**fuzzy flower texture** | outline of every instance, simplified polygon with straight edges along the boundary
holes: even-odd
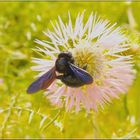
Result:
[[[122,32],[120,28],[115,26],[116,24],[111,25],[108,20],[103,20],[95,15],[91,14],[86,22],[84,22],[84,12],[81,14],[79,13],[75,21],[76,22],[72,22],[70,14],[68,14],[68,22],[64,23],[60,17],[58,17],[58,21],[52,22],[53,31],[48,30],[45,34],[49,39],[46,41],[35,40],[41,46],[36,50],[44,54],[44,58],[34,58],[33,60],[38,66],[32,66],[33,70],[40,71],[39,76],[45,73],[53,67],[54,67],[58,54],[64,51],[71,52],[74,58],[75,63],[78,67],[82,68],[86,65],[87,66],[86,71],[92,76],[94,80],[92,84],[82,86],[77,88],[69,87],[57,79],[51,85],[45,92],[48,99],[50,99],[51,103],[60,107],[65,107],[67,112],[72,109],[78,112],[81,108],[85,108],[88,113],[91,110],[98,111],[99,107],[103,108],[104,104],[111,102],[111,98],[119,98],[119,95],[126,93],[134,78],[134,74],[132,60],[131,56],[127,54],[130,45],[128,40]]]

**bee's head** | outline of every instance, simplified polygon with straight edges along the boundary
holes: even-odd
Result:
[[[62,52],[58,55],[58,59],[65,59],[66,62],[74,63],[74,60],[71,52]]]
[[[63,52],[59,54],[55,64],[56,68],[57,71],[61,73],[64,73],[68,68],[68,62],[73,63],[74,63],[74,60],[71,53],[69,52]]]
[[[58,56],[58,58],[64,57],[67,58],[72,58],[72,53],[70,52],[61,52]]]

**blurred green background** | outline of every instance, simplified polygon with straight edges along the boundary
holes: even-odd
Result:
[[[3,138],[140,138],[140,63],[139,59],[140,23],[140,14],[139,16],[140,3],[136,2],[131,3],[121,2],[0,2],[0,76],[0,137]],[[106,106],[104,110],[102,110],[97,113],[86,114],[86,113],[83,109],[78,113],[71,112],[67,113],[64,110],[60,112],[57,108],[51,105],[42,92],[32,95],[26,95],[26,89],[32,80],[36,73],[30,70],[30,66],[32,65],[31,58],[36,56],[39,57],[37,53],[32,50],[36,45],[34,42],[35,39],[48,39],[42,32],[51,27],[50,20],[56,20],[59,14],[65,22],[67,19],[68,11],[70,11],[73,20],[75,19],[78,13],[86,9],[85,18],[86,20],[92,11],[98,13],[102,18],[110,20],[112,23],[116,22],[125,28],[132,44],[130,52],[134,55],[135,68],[137,72],[135,80],[127,95],[123,95],[119,100],[113,100],[112,104]]]

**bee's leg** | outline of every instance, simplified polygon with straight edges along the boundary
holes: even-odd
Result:
[[[56,76],[56,78],[61,80],[63,77],[63,75],[60,75]]]
[[[85,71],[87,69],[87,65],[86,64],[83,68]]]

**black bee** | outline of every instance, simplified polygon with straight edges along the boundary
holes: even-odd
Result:
[[[34,93],[42,89],[44,89],[48,88],[55,79],[59,79],[65,84],[68,86],[73,87],[79,87],[87,84],[91,84],[93,81],[93,79],[91,75],[85,70],[80,68],[75,65],[74,64],[74,58],[73,58],[71,53],[69,52],[63,52],[59,54],[54,67],[50,69],[50,70],[40,77],[29,86],[27,90],[27,93]],[[59,74],[58,76],[56,73],[57,71]]]

